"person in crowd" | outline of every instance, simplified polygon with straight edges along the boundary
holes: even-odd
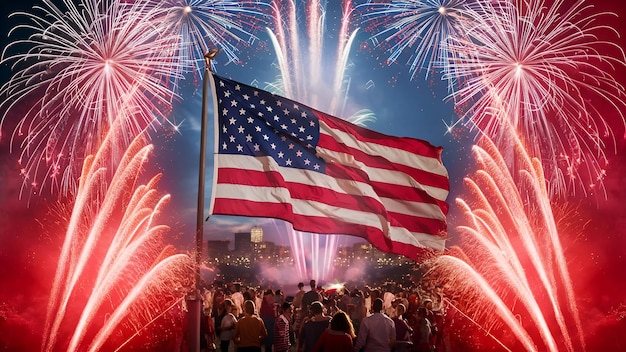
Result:
[[[417,311],[417,326],[418,330],[415,332],[417,336],[415,340],[415,352],[432,352],[432,346],[431,341],[432,337],[431,330],[431,325],[427,317],[427,309],[423,307],[419,307]]]
[[[372,304],[372,310],[373,314],[363,319],[360,326],[354,348],[355,352],[360,352],[362,348],[364,352],[389,352],[395,344],[396,333],[395,330],[395,325],[392,319],[387,316],[382,312],[383,308],[383,299],[377,297]]]
[[[402,302],[396,305],[395,317],[391,319],[394,321],[396,333],[396,340],[394,349],[394,352],[407,352],[411,350],[412,346],[411,335],[413,330],[408,324],[404,316],[405,311],[406,313],[406,307]]]
[[[237,312],[232,299],[225,299],[224,304],[224,311],[225,313],[221,320],[220,327],[219,337],[220,341],[220,350],[223,352],[228,352],[230,342],[233,338],[234,333],[237,320],[233,312]]]
[[[356,330],[358,331],[361,322],[367,314],[367,309],[365,303],[365,299],[361,290],[357,289],[353,289],[350,294],[350,302],[348,306],[348,312],[352,322]]]
[[[309,319],[304,322],[299,334],[298,343],[298,351],[311,352],[315,344],[324,331],[329,327],[329,322],[331,318],[328,316],[324,315],[322,302],[318,301],[315,301],[310,304],[310,311],[312,315]]]
[[[302,302],[303,297],[305,293],[304,288],[304,283],[300,282],[299,282],[297,286],[298,287],[298,291],[295,295],[293,301],[293,306],[294,310],[297,310],[301,308]]]
[[[272,347],[274,335],[274,326],[276,317],[275,300],[275,294],[272,289],[268,289],[264,292],[263,297],[259,311],[259,314],[265,325],[268,334],[262,342],[265,347],[265,351],[272,351]]]
[[[322,298],[317,289],[315,280],[310,280],[310,290],[303,295],[301,311],[302,317],[305,318],[309,315],[309,310],[310,306],[313,302],[317,301],[321,302]]]
[[[256,308],[254,302],[251,300],[246,300],[243,305],[244,312],[244,316],[236,322],[233,339],[237,348],[237,352],[261,352],[261,340],[267,336],[267,331],[263,322],[263,320],[256,316],[255,313]]]
[[[353,339],[356,337],[354,329],[350,319],[346,313],[342,311],[339,311],[334,314],[330,322],[330,327],[325,330],[313,347],[312,352],[344,352],[353,350]]]
[[[283,302],[280,309],[281,313],[276,320],[274,328],[274,339],[273,343],[274,347],[274,352],[286,352],[290,350],[291,343],[290,338],[290,323],[292,316],[293,308],[291,302]]]
[[[232,287],[232,292],[230,296],[231,301],[233,302],[233,306],[236,310],[233,314],[238,317],[243,313],[243,309],[242,307],[244,300],[243,293],[242,295],[241,288],[241,284],[239,283],[233,283],[231,287]]]

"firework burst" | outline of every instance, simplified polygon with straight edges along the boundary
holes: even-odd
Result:
[[[171,60],[168,49],[175,38],[160,29],[153,21],[157,13],[144,2],[128,3],[116,0],[83,0],[76,6],[73,1],[64,0],[65,11],[48,1],[34,8],[40,14],[18,13],[14,15],[27,17],[31,23],[16,26],[11,32],[24,31],[30,32],[28,38],[14,41],[3,52],[3,62],[14,61],[13,68],[18,70],[1,89],[2,96],[6,97],[0,106],[5,111],[0,129],[13,114],[23,116],[11,137],[11,145],[19,144],[21,149],[20,161],[25,187],[32,187],[36,192],[49,182],[52,190],[60,190],[63,195],[75,187],[75,175],[84,156],[97,147],[114,119],[123,119],[127,127],[119,139],[122,148],[139,133],[159,117],[166,119],[174,93],[167,83],[172,74],[181,71],[176,62]],[[9,54],[22,44],[30,48],[26,53]],[[32,107],[23,111],[24,105]]]
[[[560,194],[580,187],[586,193],[590,190],[601,189],[607,161],[605,149],[615,144],[613,131],[608,121],[615,120],[624,127],[624,88],[611,74],[617,67],[625,67],[623,51],[614,43],[598,39],[601,32],[614,29],[600,24],[605,13],[593,13],[590,6],[579,0],[567,5],[560,0],[547,7],[543,1],[516,0],[511,2],[479,2],[481,15],[486,17],[482,21],[465,25],[466,37],[451,37],[447,49],[456,53],[444,77],[456,79],[464,83],[452,95],[457,105],[465,107],[460,120],[466,118],[488,135],[501,147],[506,148],[509,142],[502,126],[508,120],[528,141],[531,155],[541,158],[552,194]],[[596,106],[602,104],[605,111],[600,113]],[[602,53],[620,53],[617,57]]]
[[[159,1],[149,0],[159,12],[159,22],[166,32],[178,34],[178,40],[172,45],[173,51],[172,56],[181,62],[181,66],[188,70],[192,68],[200,73],[204,68],[204,54],[214,48],[219,48],[226,56],[228,62],[239,63],[238,50],[237,44],[250,44],[258,39],[253,33],[266,22],[266,15],[261,11],[269,5],[263,1],[205,0],[175,0]],[[215,60],[211,60],[212,69],[215,69]]]
[[[374,32],[371,40],[377,45],[381,45],[381,39],[390,46],[388,50],[389,54],[388,60],[389,64],[396,62],[411,48],[415,48],[408,60],[411,79],[415,78],[421,70],[425,71],[426,78],[431,74],[435,68],[444,68],[448,66],[450,61],[456,61],[458,53],[448,49],[448,38],[467,38],[461,22],[474,23],[480,19],[477,12],[468,11],[471,6],[471,2],[463,0],[427,0],[423,1],[409,0],[395,0],[390,2],[382,1],[371,1],[360,6],[363,10],[362,16],[370,31]],[[454,80],[449,80],[450,88],[454,86]]]

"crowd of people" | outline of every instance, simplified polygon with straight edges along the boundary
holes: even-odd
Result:
[[[405,289],[390,285],[384,288],[353,287],[334,287],[324,289],[311,279],[308,290],[299,282],[297,294],[287,296],[279,289],[253,287],[235,283],[214,286],[204,293],[204,316],[202,349],[206,351],[215,350],[225,352],[269,351],[282,352],[344,352],[353,351],[374,352],[381,351],[404,352],[440,352],[445,350],[443,338],[443,298],[441,293],[433,293],[427,296],[415,289]]]

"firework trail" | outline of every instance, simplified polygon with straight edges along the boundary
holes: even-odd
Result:
[[[84,157],[98,146],[115,118],[125,119],[126,128],[119,138],[122,149],[141,131],[158,117],[166,119],[174,93],[165,83],[173,73],[181,71],[169,56],[169,47],[174,38],[161,30],[152,22],[157,13],[143,2],[128,3],[116,0],[81,0],[78,5],[69,0],[64,0],[65,11],[48,1],[34,8],[38,13],[17,13],[12,15],[25,16],[32,23],[19,25],[10,32],[23,31],[30,32],[27,39],[16,40],[3,50],[3,62],[14,61],[13,68],[18,70],[0,90],[1,94],[6,97],[0,106],[5,112],[2,118],[3,125],[11,114],[23,116],[11,136],[11,144],[21,144],[20,164],[24,180],[23,192],[25,187],[32,187],[35,191],[40,190],[49,182],[51,190],[57,186],[63,195],[75,188],[75,175]],[[26,52],[8,54],[22,44],[31,48]],[[32,107],[24,113],[20,110],[24,105]]]
[[[550,193],[562,195],[567,191],[581,188],[583,192],[603,190],[602,182],[607,164],[605,149],[615,144],[611,123],[616,122],[624,126],[624,88],[610,73],[626,65],[623,52],[617,44],[599,39],[599,34],[613,29],[601,24],[606,13],[593,13],[590,6],[579,0],[567,4],[559,0],[548,6],[542,1],[515,0],[508,2],[477,2],[484,20],[474,23],[463,23],[466,36],[449,37],[448,50],[457,53],[443,76],[463,83],[451,96],[458,106],[468,107],[461,113],[459,121],[466,119],[479,128],[503,148],[510,144],[506,139],[509,134],[503,126],[509,122],[528,140],[530,154],[540,158],[550,185]],[[599,112],[597,108],[601,104],[608,111]],[[602,53],[619,53],[616,57]]]
[[[164,29],[166,33],[178,34],[177,40],[172,46],[173,51],[170,55],[176,60],[180,61],[180,66],[187,70],[194,70],[199,73],[204,69],[204,54],[215,47],[227,56],[227,62],[240,63],[237,44],[249,45],[258,39],[252,32],[265,24],[266,16],[261,10],[269,5],[263,1],[208,0],[172,0],[162,1],[148,0],[159,12],[159,23]],[[215,64],[217,60],[211,60],[212,71],[216,69]]]
[[[268,90],[291,99],[298,101],[335,116],[341,117],[346,115],[347,94],[350,82],[347,72],[349,56],[358,29],[350,30],[353,9],[352,2],[348,0],[342,1],[341,11],[336,37],[336,47],[330,49],[325,40],[329,37],[326,24],[327,10],[326,5],[319,1],[274,0],[272,4],[274,28],[268,31],[276,56],[278,68],[280,73],[277,82],[269,84]],[[284,230],[289,234],[290,245],[294,253],[295,266],[299,276],[303,279],[327,280],[331,278],[333,261],[339,237],[334,235],[323,235],[324,239],[318,234],[310,234],[310,241],[305,241],[301,232],[295,230],[287,223]],[[374,115],[368,110],[361,110],[349,116],[347,120],[359,124],[363,124],[374,119]],[[303,21],[298,17],[302,11],[307,15]],[[318,250],[323,242],[323,251]],[[307,257],[311,263],[310,268],[307,263]],[[332,61],[336,65],[328,65]],[[335,53],[331,58],[329,53]]]
[[[415,79],[419,72],[424,69],[426,79],[437,68],[443,69],[459,59],[460,52],[448,50],[448,38],[467,38],[462,22],[474,23],[481,20],[478,12],[467,11],[473,6],[473,1],[457,0],[394,0],[390,1],[370,1],[359,6],[363,11],[362,15],[363,21],[374,34],[370,38],[374,44],[381,45],[381,39],[390,46],[387,50],[389,52],[388,65],[397,62],[411,48],[415,47],[408,61],[411,79]],[[455,83],[454,79],[449,79],[449,88],[452,89]]]
[[[489,302],[482,301],[478,310],[486,311],[486,307],[508,297],[522,305],[539,333],[544,346],[537,349],[554,351],[558,350],[554,336],[561,336],[567,350],[573,351],[585,348],[581,323],[571,280],[566,264],[541,165],[538,159],[529,155],[511,125],[506,129],[510,135],[517,167],[513,171],[509,171],[503,156],[494,143],[484,135],[473,149],[478,168],[474,176],[465,179],[469,200],[457,199],[457,204],[464,214],[468,224],[457,228],[465,236],[468,253],[464,265],[451,265],[446,258],[439,265],[453,280],[468,273],[467,265],[489,284],[489,290],[481,290]],[[503,312],[499,303],[496,312],[513,331],[524,326],[512,326],[509,321],[511,312]],[[580,339],[576,344],[573,340],[569,326],[574,326]],[[471,290],[475,285],[461,285],[457,283],[453,287]],[[522,343],[527,344],[522,338],[530,332],[515,332]],[[556,327],[550,325],[551,318],[557,322]],[[567,302],[567,307],[562,307],[562,302]],[[492,318],[484,317],[487,323]]]
[[[153,147],[146,144],[143,136],[137,137],[129,147],[115,172],[110,171],[110,161],[122,124],[117,122],[95,155],[86,159],[68,226],[58,265],[48,306],[42,349],[49,351],[65,348],[70,351],[85,350],[87,341],[91,344],[89,350],[99,350],[115,330],[120,331],[123,322],[138,328],[151,319],[151,314],[158,315],[163,303],[169,299],[176,300],[185,294],[185,286],[190,285],[193,275],[193,261],[188,255],[177,254],[172,250],[163,249],[162,237],[170,228],[156,223],[158,216],[169,199],[169,195],[159,196],[155,187],[161,175],[154,176],[147,184],[137,186],[138,178]],[[71,331],[72,337],[62,336],[65,331]],[[103,324],[102,316],[109,316]]]

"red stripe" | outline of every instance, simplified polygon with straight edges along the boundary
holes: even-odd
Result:
[[[346,209],[357,210],[381,214],[387,217],[385,207],[375,199],[368,197],[342,193],[323,187],[285,181],[280,173],[276,172],[264,172],[253,170],[244,170],[229,168],[219,168],[218,173],[217,184],[237,184],[261,187],[279,187],[286,188],[293,199],[315,201]]]
[[[432,255],[436,251],[426,248],[418,248],[412,245],[392,241],[385,237],[381,230],[376,228],[358,224],[346,223],[340,220],[324,217],[306,216],[293,214],[291,206],[288,204],[279,203],[257,202],[235,199],[215,198],[214,214],[221,215],[234,215],[273,218],[284,220],[290,222],[295,230],[324,234],[341,234],[352,235],[366,239],[374,246],[385,252],[391,252],[406,256],[411,259],[418,261],[423,259],[427,255]]]
[[[378,144],[404,150],[416,154],[434,158],[441,161],[441,156],[442,148],[434,146],[427,141],[419,140],[414,138],[389,136],[378,132],[372,131],[318,111],[315,112],[318,118],[326,123],[331,128],[345,132],[364,142]]]
[[[320,136],[319,146],[326,149],[351,155],[357,160],[370,167],[388,170],[398,171],[409,175],[419,183],[425,185],[445,189],[449,189],[449,181],[448,177],[423,170],[410,167],[406,165],[394,163],[384,157],[367,154],[360,150],[342,144],[333,138],[322,133]]]
[[[390,224],[397,227],[403,227],[412,232],[430,234],[437,236],[442,237],[442,233],[446,230],[447,226],[445,221],[413,215],[409,215],[395,212],[388,212],[389,216]]]
[[[448,205],[445,201],[441,201],[433,197],[424,190],[408,185],[408,180],[406,186],[394,184],[372,181],[362,171],[353,169],[341,164],[333,163],[326,164],[326,174],[331,177],[343,179],[350,179],[365,183],[370,184],[377,195],[381,197],[396,199],[404,201],[410,201],[422,203],[435,204],[441,209],[445,215],[448,211]]]

